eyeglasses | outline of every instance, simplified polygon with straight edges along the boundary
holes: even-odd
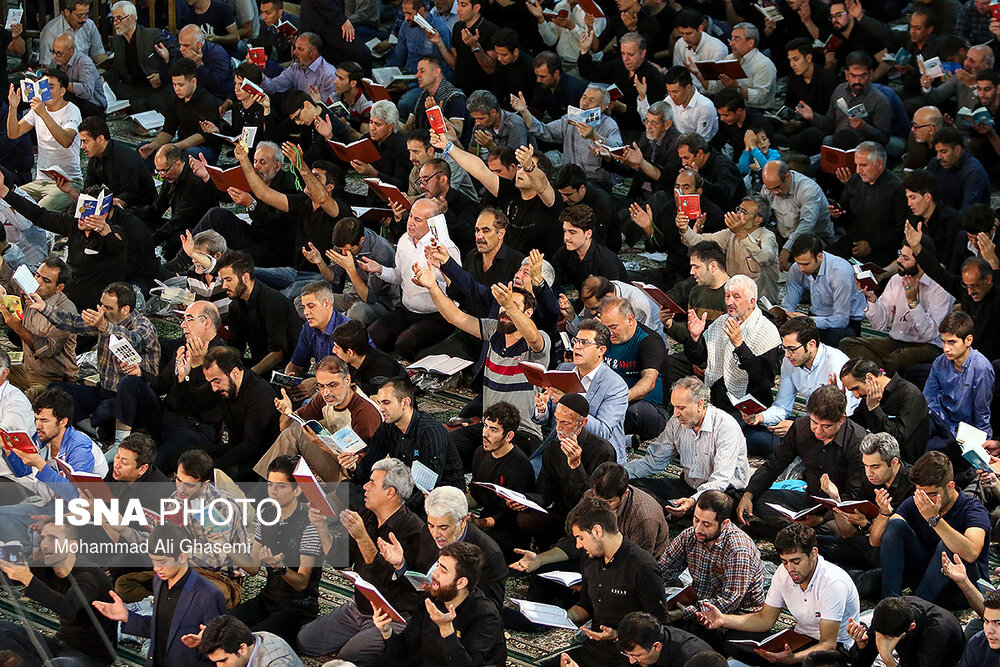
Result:
[[[176,161],[169,166],[161,169],[162,168],[155,168],[156,173],[163,175],[169,172],[178,161]]]
[[[804,343],[796,346],[782,346],[784,350],[785,354],[790,354],[803,347],[804,347]]]
[[[420,185],[426,185],[429,181],[437,176],[444,174],[444,171],[438,171],[434,173],[427,176],[418,178],[416,182]]]
[[[832,12],[830,13],[830,17],[831,19],[836,18],[840,18],[848,15],[848,11],[841,11],[839,12]]]
[[[116,16],[112,15],[111,19],[114,24],[122,23],[126,21],[129,17],[128,15],[118,16]]]
[[[912,129],[919,129],[927,127],[932,127],[935,125],[931,124],[919,124],[915,122],[917,121],[912,121],[911,124]]]
[[[203,313],[202,315],[195,316],[185,315],[182,320],[182,323],[191,323],[206,317]]]
[[[55,48],[50,48],[49,50],[51,54],[58,56],[62,56],[67,54],[70,52],[66,51],[64,51],[53,49]]]
[[[742,206],[737,208],[735,212],[742,216],[748,216],[753,214],[754,212],[746,209]]]
[[[597,345],[597,342],[594,340],[583,339],[578,337],[571,338],[571,343],[573,347],[580,346],[585,347],[593,345]]]
[[[966,283],[963,279],[962,284],[967,290],[977,289],[984,286],[985,280],[981,280],[974,283]]]
[[[85,11],[81,12],[72,12],[71,14],[79,19],[84,20],[86,20],[89,16],[89,11]]]

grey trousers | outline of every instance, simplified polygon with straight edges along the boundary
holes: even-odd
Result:
[[[342,605],[333,611],[305,625],[298,634],[299,647],[304,654],[313,656],[336,653],[338,659],[365,665],[384,651],[384,642],[370,614],[361,613],[353,600]],[[394,622],[391,625],[394,633],[400,633],[405,626]]]

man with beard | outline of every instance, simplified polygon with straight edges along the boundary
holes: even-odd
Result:
[[[419,167],[418,182],[423,198],[435,200],[442,209],[449,235],[461,252],[465,254],[473,250],[476,245],[475,238],[475,227],[478,203],[468,196],[451,186],[451,167],[445,159],[433,158]]]
[[[528,291],[499,283],[492,287],[492,294],[500,306],[498,318],[476,318],[461,311],[441,290],[432,271],[415,265],[417,283],[427,288],[437,308],[447,322],[459,329],[486,342],[486,363],[484,367],[483,406],[488,407],[499,401],[507,401],[517,409],[522,418],[518,436],[514,443],[530,455],[541,441],[541,427],[530,420],[530,412],[534,399],[534,388],[526,379],[519,366],[519,362],[533,362],[548,368],[552,343],[547,334],[539,329],[531,319],[536,305],[534,295]],[[483,427],[481,423],[454,432],[452,437],[464,461],[471,461],[472,453],[481,443]]]
[[[620,533],[615,513],[607,502],[587,496],[572,510],[565,521],[579,548],[589,557],[582,565],[581,601],[566,611],[569,619],[579,625],[591,619],[591,628],[582,628],[585,638],[582,645],[544,663],[548,667],[567,664],[566,657],[575,661],[582,667],[599,667],[622,664],[622,656],[616,644],[617,633],[615,629],[624,617],[631,612],[640,611],[649,613],[662,622],[667,620],[664,583],[654,558]]]
[[[209,350],[204,357],[204,381],[223,399],[221,406],[223,423],[228,433],[228,443],[224,448],[219,442],[213,449],[215,467],[225,472],[235,481],[247,481],[251,478],[252,467],[264,452],[267,444],[277,437],[279,430],[278,412],[274,407],[275,392],[271,386],[251,370],[245,370],[241,356],[232,348],[219,346]]]
[[[870,289],[862,288],[867,303],[865,313],[875,330],[884,331],[890,324],[889,336],[867,336],[843,338],[839,343],[840,349],[850,358],[864,357],[873,360],[890,377],[913,364],[933,362],[941,352],[938,326],[952,308],[955,299],[920,268],[909,245],[904,242],[896,261],[897,275],[890,278],[881,296],[876,296]]]
[[[102,617],[92,618],[91,603],[95,601],[106,602],[112,582],[102,569],[77,554],[78,538],[76,528],[68,524],[58,525],[48,517],[41,529],[40,561],[28,561],[28,553],[15,560],[7,552],[5,560],[0,560],[0,571],[13,582],[25,586],[23,595],[59,617],[59,626],[54,637],[36,633],[55,664],[66,660],[72,664],[105,665],[114,661],[117,638],[117,622]],[[21,657],[31,665],[36,656],[28,633],[33,631],[11,621],[3,620],[0,624],[4,647],[21,646],[27,650]]]
[[[408,570],[432,573],[443,549],[449,544],[460,543],[474,545],[482,551],[483,566],[478,586],[488,600],[493,601],[499,609],[503,607],[507,566],[502,553],[495,541],[470,522],[468,498],[460,489],[445,486],[434,489],[426,496],[425,509],[427,517],[426,528],[420,535],[420,548],[416,560],[407,562],[401,546],[390,537],[390,541],[381,543],[380,550],[383,556],[395,570],[397,578]]]
[[[763,567],[759,550],[753,540],[730,520],[733,508],[733,500],[722,491],[710,490],[701,495],[694,508],[692,526],[685,529],[669,544],[659,560],[660,571],[665,581],[674,581],[686,568],[692,575],[692,587],[697,594],[697,602],[690,604],[679,602],[667,613],[672,624],[703,635],[705,630],[696,623],[695,614],[706,609],[709,602],[724,613],[753,613],[760,609],[764,601]]]
[[[501,665],[506,662],[506,647],[499,607],[477,588],[483,566],[483,555],[480,547],[463,542],[453,542],[442,549],[431,577],[430,596],[415,611],[402,633],[394,634],[389,616],[379,609],[375,610],[373,620],[385,642],[385,650],[381,656],[369,664],[373,667],[412,667],[448,664]],[[445,610],[440,609],[439,602],[444,604]]]
[[[472,523],[497,542],[505,555],[517,559],[514,555],[515,548],[529,548],[530,537],[517,529],[516,521],[517,513],[507,506],[502,498],[489,489],[476,484],[475,482],[497,484],[521,493],[527,493],[533,490],[536,476],[525,453],[513,443],[522,419],[517,408],[505,401],[499,401],[484,409],[480,427],[482,432],[482,446],[473,453],[471,466],[472,482],[469,488],[470,495],[480,508],[478,518],[472,518]]]
[[[293,413],[291,400],[283,387],[281,398],[275,400],[275,405],[281,414],[280,421],[281,433],[253,469],[262,477],[266,477],[269,465],[277,457],[283,455],[302,455],[319,479],[334,483],[341,480],[340,458],[348,460],[349,454],[332,455],[331,451],[310,429],[293,419],[293,414],[305,421],[318,420],[331,434],[345,426],[350,428],[367,443],[381,423],[381,417],[372,402],[356,391],[352,385],[352,367],[346,362],[332,355],[319,360],[316,367],[315,385],[319,394]]]
[[[254,373],[261,375],[279,367],[285,359],[290,359],[301,329],[302,323],[291,301],[272,288],[256,280],[254,262],[245,252],[229,250],[218,262],[218,274],[227,297],[231,299],[227,322],[231,333],[229,344],[241,353],[248,346]]]

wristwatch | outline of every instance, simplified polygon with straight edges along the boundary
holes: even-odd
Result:
[[[937,526],[941,519],[940,515],[932,517],[929,519],[927,519],[927,524],[931,527],[933,528]]]

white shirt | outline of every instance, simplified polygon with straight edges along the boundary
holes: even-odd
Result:
[[[765,604],[778,609],[787,608],[795,620],[795,630],[818,641],[820,637],[820,624],[822,620],[839,622],[840,626],[838,641],[849,649],[854,643],[846,631],[849,618],[857,619],[860,609],[859,595],[855,583],[843,569],[818,556],[818,563],[807,588],[803,591],[797,583],[793,582],[785,567],[779,566],[772,578],[771,585],[766,593]]]
[[[415,244],[408,234],[404,234],[398,242],[395,259],[395,267],[383,267],[378,277],[386,282],[401,285],[402,305],[412,312],[424,314],[438,312],[429,291],[413,282],[414,275],[412,267],[415,262],[423,267],[428,266],[425,256],[425,248],[430,245],[433,235],[428,231]],[[441,239],[442,243],[451,257],[461,257],[460,252],[450,239]],[[446,281],[439,269],[434,269],[437,283],[443,292],[446,288]]]
[[[31,404],[23,392],[8,381],[0,385],[0,424],[7,430],[25,432],[31,435],[35,433],[35,427],[34,412]]]
[[[748,107],[768,109],[773,108],[776,103],[775,94],[776,68],[772,61],[754,48],[738,61],[748,77],[737,80],[738,84],[746,87],[748,91],[746,101]],[[709,81],[709,90],[715,94],[725,87],[720,80]],[[731,54],[723,60],[737,60],[735,55]]]
[[[627,462],[625,466],[632,478],[648,477],[664,470],[671,462],[675,453],[679,456],[683,480],[697,490],[692,496],[696,499],[707,490],[724,491],[731,486],[738,490],[744,489],[749,478],[749,470],[745,437],[740,426],[732,416],[709,404],[697,434],[691,427],[682,426],[675,416],[669,420],[664,430],[648,447],[646,455],[641,459]]]
[[[955,301],[954,297],[926,275],[921,276],[919,283],[919,304],[914,308],[910,309],[901,276],[895,275],[889,281],[882,295],[873,303],[868,303],[865,313],[874,328],[882,330],[891,323],[890,338],[898,341],[914,343],[930,343],[941,347],[941,343],[938,328],[942,320],[950,311]]]
[[[788,418],[793,409],[795,397],[800,395],[805,401],[819,387],[828,384],[830,375],[834,374],[839,378],[841,369],[848,360],[847,355],[837,348],[820,343],[811,368],[793,366],[786,355],[782,361],[779,388],[774,404],[761,414],[764,425],[772,426]],[[851,415],[860,401],[852,393],[847,392],[847,415]]]
[[[555,51],[562,59],[564,64],[576,64],[580,56],[580,36],[587,30],[585,21],[586,13],[581,6],[577,5],[571,7],[567,0],[560,0],[552,10],[556,13],[566,10],[575,25],[572,29],[563,28],[550,21],[544,21],[538,25],[539,32],[546,45],[550,47],[555,46]],[[595,18],[593,28],[595,36],[599,37],[602,33],[606,26],[606,18]]]
[[[72,103],[66,103],[63,108],[54,112],[49,110],[49,114],[58,125],[67,130],[71,129],[76,133],[70,147],[66,148],[59,144],[43,121],[31,109],[21,119],[35,128],[38,146],[38,155],[35,180],[52,180],[42,174],[42,170],[57,166],[71,179],[80,179],[82,175],[80,161],[80,138],[77,130],[82,120],[79,108]]]
[[[45,258],[48,254],[46,231],[39,227],[34,226],[30,221],[11,207],[6,201],[0,200],[0,223],[4,227],[8,241],[20,248],[24,254],[26,263],[31,267],[37,267]],[[27,200],[34,202],[32,198],[19,188],[14,188],[15,193]]]
[[[697,90],[694,90],[693,95],[686,106],[676,105],[668,95],[666,100],[672,109],[674,120],[674,125],[680,133],[694,132],[700,135],[708,141],[714,137],[718,129],[718,115],[714,105],[711,101]],[[641,109],[640,114],[644,117],[646,111]]]
[[[702,36],[696,48],[692,50],[682,38],[678,38],[673,49],[673,65],[687,67],[688,58],[695,61],[724,60],[730,51],[725,43],[706,32],[702,32]],[[704,89],[697,77],[692,75],[694,85],[700,90]]]
[[[46,65],[53,60],[52,48],[55,40],[59,35],[66,33],[74,34],[75,47],[77,51],[85,54],[93,58],[106,52],[98,29],[94,21],[88,18],[75,33],[71,28],[61,12],[58,16],[51,20],[43,27],[39,37],[39,60]]]

